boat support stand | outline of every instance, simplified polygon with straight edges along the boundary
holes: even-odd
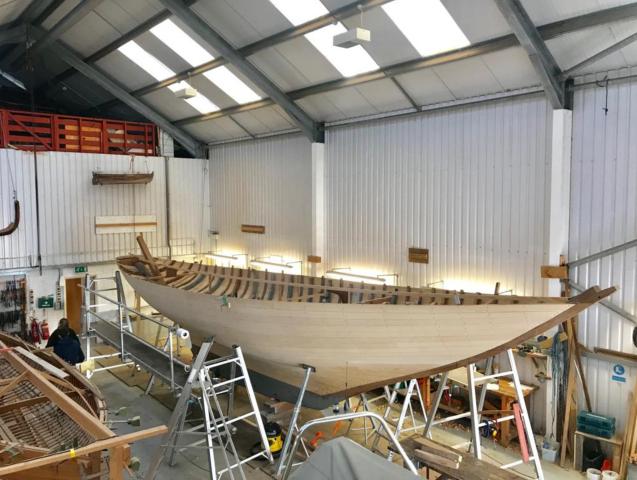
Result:
[[[283,472],[286,467],[285,464],[292,442],[294,436],[298,436],[300,431],[298,424],[298,419],[302,406],[303,399],[308,386],[311,373],[317,371],[314,367],[304,364],[300,366],[305,370],[305,376],[298,395],[297,400],[292,413],[287,433],[278,463],[276,464],[275,475],[276,478],[280,478]],[[309,457],[309,453],[302,439],[301,438],[301,443],[306,453]],[[292,455],[288,463],[292,463],[294,459]]]

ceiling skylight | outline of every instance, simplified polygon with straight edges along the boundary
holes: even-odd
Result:
[[[382,6],[383,9],[419,53],[423,57],[467,46],[470,42],[444,6],[440,0],[395,0]]]
[[[341,22],[337,22],[304,35],[314,46],[344,76],[348,77],[380,68],[363,47],[359,45],[348,49],[344,49],[333,45],[333,36],[347,31]],[[326,7],[318,0],[269,0],[295,27],[315,18],[329,13]]]
[[[130,41],[118,48],[119,51],[158,81],[162,81],[175,75],[173,71],[145,50],[134,41]],[[220,109],[203,94],[197,93],[197,96],[184,100],[201,113],[209,113]],[[170,85],[168,88],[174,92],[191,87],[186,81],[181,81]]]
[[[166,20],[149,30],[154,35],[192,66],[198,66],[213,60],[215,58],[209,53],[199,44],[170,20]]]
[[[179,27],[170,20],[166,20],[150,30],[155,36],[193,67],[212,61],[215,58],[210,54],[199,44]],[[259,100],[261,97],[233,73],[228,68],[221,66],[203,73],[207,78],[239,104],[242,104]]]
[[[257,101],[262,98],[257,94],[225,66],[221,66],[205,72],[204,75],[238,103],[241,104]]]
[[[117,49],[128,58],[157,80],[161,81],[174,75],[175,73],[165,65],[145,50],[134,41],[130,41],[120,47]]]
[[[206,97],[198,92],[196,96],[185,100],[189,104],[194,108],[198,110],[200,113],[204,114],[212,112],[219,110],[219,107],[217,106]]]

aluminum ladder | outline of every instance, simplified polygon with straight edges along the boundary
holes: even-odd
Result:
[[[454,446],[455,449],[469,444],[469,451],[473,448],[474,456],[478,459],[482,459],[481,437],[480,429],[493,422],[482,421],[481,414],[485,402],[487,390],[487,384],[499,378],[510,377],[513,382],[519,413],[518,417],[521,421],[525,438],[523,440],[529,446],[531,453],[526,461],[532,461],[536,472],[536,478],[540,480],[544,479],[540,458],[531,425],[513,352],[510,348],[505,352],[510,366],[510,370],[492,374],[493,356],[487,360],[485,374],[481,376],[476,375],[477,371],[474,363],[467,365],[467,386],[469,394],[470,411],[435,420],[435,416],[438,410],[444,391],[448,389],[446,385],[449,372],[443,373],[430,410],[423,435],[431,436],[431,427],[463,418],[471,418],[472,436],[469,442]],[[503,469],[509,469],[527,462],[523,459],[499,466]],[[499,423],[516,420],[516,414],[499,417],[495,422]],[[482,384],[478,398],[476,388]]]
[[[144,477],[145,480],[154,480],[164,458],[168,453],[169,465],[174,466],[177,452],[205,444],[211,480],[217,480],[226,473],[231,480],[236,478],[247,479],[243,470],[244,464],[257,458],[262,457],[273,463],[273,459],[256,399],[250,380],[247,367],[240,347],[235,346],[231,355],[206,361],[214,340],[210,339],[203,343],[190,372],[168,425],[168,432],[162,440]],[[240,459],[232,438],[233,423],[253,417],[260,435],[261,450],[244,459]],[[233,415],[234,386],[242,381],[247,392],[251,408],[249,412],[237,416]],[[189,404],[198,403],[204,415],[203,422],[191,428],[185,429]],[[230,379],[220,381],[211,374],[211,370],[230,365]],[[221,447],[221,456],[225,464],[225,468],[217,469],[215,458],[215,446]],[[180,443],[183,437],[201,437],[191,444]],[[227,395],[227,404],[224,412],[221,399],[222,395]]]

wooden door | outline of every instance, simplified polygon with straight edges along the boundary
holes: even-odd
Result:
[[[83,292],[81,286],[83,278],[81,277],[74,278],[65,278],[65,295],[66,317],[69,321],[69,325],[77,334],[81,334],[81,316],[82,296]]]

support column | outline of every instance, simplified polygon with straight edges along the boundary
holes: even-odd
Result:
[[[551,172],[549,234],[548,265],[560,265],[560,255],[564,255],[567,259],[569,234],[570,190],[571,147],[572,133],[572,111],[563,109],[553,111],[552,143],[551,158]],[[548,296],[559,296],[561,291],[560,280],[549,279]]]
[[[312,174],[312,232],[311,255],[321,257],[321,264],[314,263],[310,263],[310,274],[313,276],[319,276],[324,272],[325,238],[325,149],[324,143],[311,143],[311,150]]]
[[[549,224],[548,265],[559,265],[561,254],[568,258],[569,225],[570,211],[570,180],[572,133],[572,110],[558,109],[553,111],[551,160],[550,179]],[[546,414],[545,421],[547,437],[556,432],[555,417],[553,413],[557,406],[553,404],[553,381],[546,382]],[[548,296],[560,296],[561,292],[560,279],[548,279]],[[551,360],[550,357],[547,361],[547,372],[551,372]]]

